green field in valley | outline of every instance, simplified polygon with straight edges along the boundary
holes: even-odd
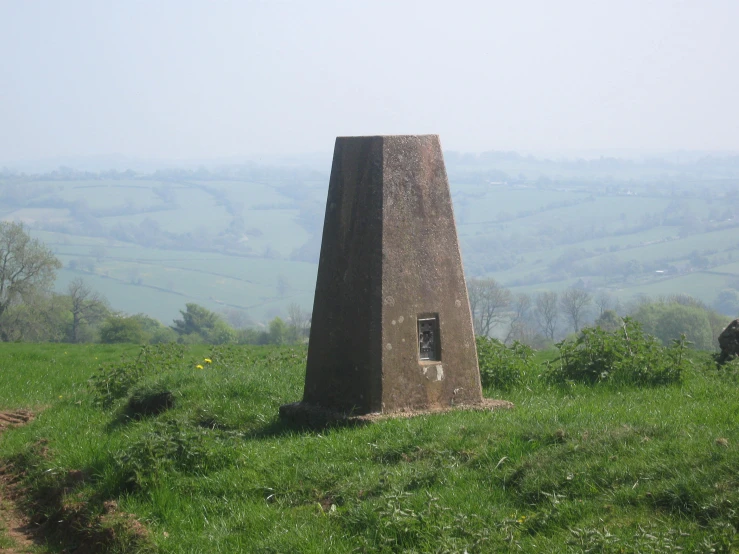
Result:
[[[31,234],[50,246],[64,265],[55,288],[62,293],[71,280],[81,277],[107,297],[114,309],[129,313],[143,312],[169,324],[190,301],[216,311],[235,310],[256,325],[284,315],[291,302],[311,311],[329,173],[298,167],[266,168],[251,166],[211,170],[167,170],[144,175],[133,172],[92,174],[67,170],[34,177],[11,174],[0,176],[0,219],[23,221]],[[515,292],[536,292],[582,286],[594,295],[604,291],[625,303],[641,294],[687,293],[712,306],[722,289],[739,287],[737,224],[739,213],[734,213],[737,171],[728,161],[719,159],[700,165],[618,161],[555,162],[511,155],[470,156],[451,153],[447,156],[453,202],[467,278],[492,277]]]

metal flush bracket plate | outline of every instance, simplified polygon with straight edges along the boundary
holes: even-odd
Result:
[[[440,357],[439,324],[438,315],[418,317],[419,357],[420,361],[440,361]]]

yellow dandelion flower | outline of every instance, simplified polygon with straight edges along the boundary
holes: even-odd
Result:
[[[59,395],[59,399],[62,399],[64,397],[61,395]]]
[[[204,361],[209,364],[212,363],[212,360],[208,358],[205,358]]]
[[[195,366],[197,367],[195,368],[199,369],[203,369],[203,365],[199,364]]]

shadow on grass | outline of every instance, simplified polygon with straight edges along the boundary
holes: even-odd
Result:
[[[274,438],[291,435],[308,435],[331,429],[354,428],[362,427],[369,424],[369,421],[355,418],[346,417],[342,419],[324,420],[297,421],[290,419],[278,418],[259,428],[254,429],[247,434],[246,438],[251,439],[265,439]]]
[[[146,418],[156,416],[175,407],[175,397],[171,391],[166,390],[162,391],[147,391],[136,393],[130,397],[126,405],[122,408],[111,422],[106,425],[106,432],[112,432],[128,424],[133,421],[139,421]]]
[[[94,476],[99,468],[92,466],[83,470],[40,471],[44,461],[49,455],[47,441],[39,440],[21,452],[5,460],[0,475],[5,483],[6,489],[14,499],[16,507],[27,516],[27,523],[22,530],[43,552],[74,552],[82,554],[97,552],[120,551],[154,552],[155,548],[145,527],[133,515],[119,511],[117,502],[111,499],[108,491],[100,491],[82,501],[76,493],[95,480]]]
[[[314,434],[331,429],[354,428],[362,427],[372,422],[359,417],[331,412],[312,412],[310,416],[285,417],[281,415],[259,426],[252,426],[244,427],[225,424],[217,419],[213,418],[205,418],[194,420],[191,424],[208,430],[237,433],[241,435],[245,440],[254,440],[269,439],[293,435],[307,435]],[[105,433],[113,433],[132,424],[156,418],[163,412],[142,412],[131,410],[129,406],[125,406],[116,413],[111,421],[106,424]]]

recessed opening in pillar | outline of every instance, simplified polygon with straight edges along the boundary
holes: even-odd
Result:
[[[440,361],[440,342],[439,321],[438,314],[425,314],[418,316],[419,358],[422,361]]]

